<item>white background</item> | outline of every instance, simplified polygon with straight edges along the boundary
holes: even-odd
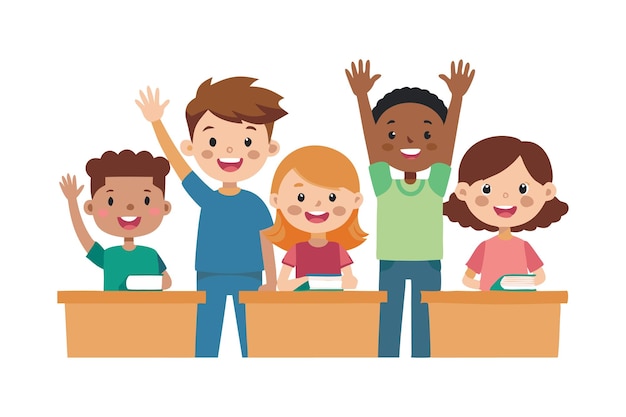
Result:
[[[219,2],[39,2],[5,3],[0,7],[1,70],[0,85],[2,283],[0,291],[0,414],[10,416],[41,414],[78,415],[241,415],[248,413],[285,415],[358,414],[433,415],[559,415],[575,411],[596,415],[623,414],[624,336],[623,201],[624,27],[618,2],[484,2],[307,2]],[[504,134],[539,143],[552,159],[557,196],[570,205],[570,213],[547,229],[519,234],[530,242],[545,262],[546,290],[568,290],[569,302],[563,305],[559,357],[539,359],[410,359],[409,318],[405,318],[400,359],[240,359],[232,304],[228,304],[219,359],[67,359],[63,307],[55,301],[57,290],[101,289],[103,275],[87,259],[74,233],[58,182],[67,171],[86,184],[85,162],[107,150],[145,149],[162,156],[152,130],[134,103],[140,89],[156,85],[170,102],[163,120],[177,144],[188,136],[183,110],[202,80],[242,76],[259,78],[255,85],[278,91],[289,114],[275,124],[274,137],[282,146],[278,156],[271,158],[258,176],[241,184],[267,200],[272,174],[280,159],[298,147],[311,144],[329,145],[349,155],[359,170],[365,202],[361,212],[361,225],[372,236],[351,254],[360,289],[377,289],[377,262],[375,258],[375,200],[367,173],[367,158],[355,99],[343,70],[358,58],[371,59],[373,71],[383,75],[370,93],[372,103],[394,88],[413,85],[428,89],[449,103],[449,91],[437,74],[448,73],[451,60],[465,59],[477,70],[474,82],[463,102],[449,192],[454,188],[459,160],[470,145],[488,136]],[[196,289],[193,266],[198,211],[173,172],[168,176],[167,197],[174,208],[157,232],[136,241],[157,249],[168,266],[176,290]],[[463,289],[460,281],[465,262],[476,245],[492,234],[476,232],[446,221],[443,290]],[[120,243],[97,229],[91,218],[85,216],[86,227],[105,247]]]

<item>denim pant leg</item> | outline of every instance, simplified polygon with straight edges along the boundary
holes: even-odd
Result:
[[[381,260],[379,268],[379,289],[382,291],[387,291],[387,302],[381,303],[380,310],[379,335],[379,342],[378,353],[379,357],[399,357],[400,339],[402,320],[406,276],[402,273],[399,262],[395,261],[387,261]]]
[[[198,304],[197,311],[196,334],[196,357],[217,357],[218,355],[222,329],[227,292],[224,284],[227,277],[198,273],[197,286],[197,291],[205,291],[206,295],[206,302],[203,304]]]
[[[428,304],[421,304],[421,291],[439,291],[441,288],[441,263],[438,259],[431,261],[420,261],[412,262],[413,266],[411,276],[411,302],[412,310],[411,314],[412,352],[412,357],[430,357],[430,330]]]
[[[234,307],[235,311],[242,357],[248,357],[248,352],[246,322],[245,305],[239,302],[239,291],[257,291],[262,283],[262,273],[258,272],[241,276],[234,276],[233,284],[234,286],[232,293]]]

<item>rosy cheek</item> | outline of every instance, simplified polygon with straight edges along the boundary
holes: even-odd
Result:
[[[154,207],[149,209],[149,214],[155,216],[156,216],[160,215],[161,211],[159,208],[156,208]]]
[[[529,207],[533,205],[534,204],[534,200],[531,197],[527,196],[523,196],[520,201],[521,205],[525,207]]]
[[[206,150],[201,153],[201,156],[206,159],[210,159],[213,158],[214,155],[212,151],[208,150]]]
[[[485,196],[477,196],[475,200],[475,204],[478,206],[483,207],[489,204],[489,199]]]
[[[108,210],[104,209],[99,209],[97,213],[99,217],[107,217],[109,213]]]
[[[339,206],[334,208],[333,209],[333,213],[338,216],[342,216],[345,215],[346,211],[345,207]]]
[[[260,156],[260,152],[253,150],[248,153],[248,157],[251,159],[258,159]]]
[[[299,206],[295,205],[292,205],[288,207],[287,212],[292,215],[299,215],[302,211],[302,210]]]

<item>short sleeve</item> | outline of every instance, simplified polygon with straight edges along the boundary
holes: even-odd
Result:
[[[163,261],[161,257],[157,254],[158,269],[160,274],[161,274],[166,270],[166,266]]]
[[[528,242],[524,242],[524,248],[526,257],[527,267],[530,272],[536,271],[543,266],[543,263],[534,250]]]
[[[349,265],[353,263],[353,261],[346,250],[340,245],[339,245],[340,265],[341,269],[342,268]]]
[[[437,195],[443,197],[446,191],[450,176],[451,172],[451,168],[449,165],[442,163],[436,163],[431,166],[430,174],[428,181],[431,188]]]
[[[369,166],[369,171],[371,180],[375,194],[377,197],[386,192],[390,188],[392,183],[392,179],[390,170],[390,166],[385,162],[377,162]]]
[[[183,179],[182,184],[184,189],[189,195],[199,206],[203,206],[207,204],[208,200],[213,196],[215,191],[211,189],[208,185],[203,182],[195,172],[192,171]]]
[[[295,267],[296,265],[296,245],[294,245],[287,251],[282,261],[282,263],[291,267]]]
[[[485,249],[486,244],[483,241],[475,250],[469,260],[466,264],[467,267],[478,274],[481,274],[483,264]]]
[[[94,242],[94,244],[87,254],[86,257],[99,267],[102,268],[104,267],[104,250],[102,246],[98,242]]]

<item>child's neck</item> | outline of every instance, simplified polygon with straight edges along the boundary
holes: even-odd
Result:
[[[134,250],[136,246],[134,243],[134,238],[132,237],[125,237],[124,240],[123,248],[128,251],[130,251]]]
[[[238,194],[240,190],[240,188],[238,187],[236,182],[224,182],[222,187],[218,190],[221,194],[230,196]]]
[[[326,239],[326,233],[312,233],[308,242],[313,246],[316,247],[320,247],[324,246],[328,242]]]
[[[512,238],[511,228],[509,227],[500,227],[498,233],[498,238],[502,240],[508,240]]]
[[[407,184],[412,184],[416,182],[416,177],[417,179],[416,172],[405,172],[404,175],[404,179]]]

